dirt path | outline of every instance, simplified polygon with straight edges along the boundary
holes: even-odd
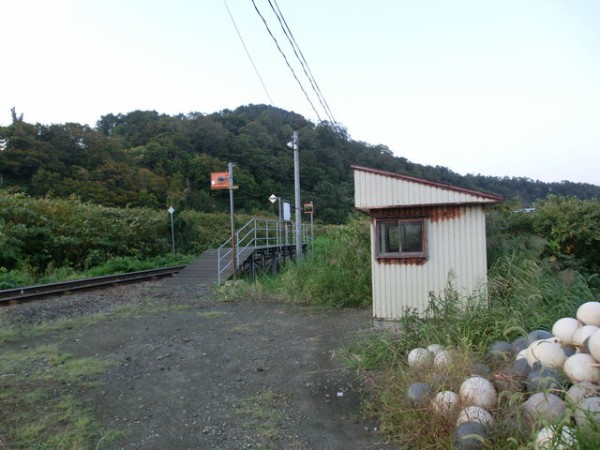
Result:
[[[322,313],[278,303],[257,301],[217,302],[197,293],[166,293],[157,287],[150,291],[157,301],[173,304],[172,308],[114,316],[78,331],[60,344],[61,348],[78,356],[91,356],[114,361],[97,386],[85,394],[105,428],[124,432],[124,436],[112,444],[110,448],[129,449],[241,449],[247,448],[278,449],[390,449],[374,431],[373,425],[361,421],[359,411],[360,397],[358,383],[353,373],[343,368],[334,351],[347,343],[350,335],[369,326],[369,311],[337,311]]]

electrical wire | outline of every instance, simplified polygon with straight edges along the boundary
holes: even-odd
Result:
[[[325,112],[331,122],[336,124],[336,121],[327,102],[324,97],[320,88],[301,50],[298,45],[294,36],[282,13],[276,0],[268,0],[268,2],[279,22],[283,32],[287,38],[297,59],[301,65],[304,72],[310,83],[312,88]]]
[[[284,59],[287,65],[298,84],[312,108],[318,118],[319,122],[323,122],[319,114],[304,87],[293,68],[290,64],[288,59],[285,53],[282,49],[277,39],[273,34],[266,20],[263,15],[258,8],[254,0],[251,0],[257,13],[263,22],[263,23],[269,34],[273,40],[278,50]]]
[[[259,72],[251,56],[243,38],[239,30],[232,14],[226,0],[223,0],[225,6],[227,10],[234,27],[240,39],[246,53],[259,79],[264,91],[266,95],[269,100],[271,107],[274,103],[267,89],[262,77]]]

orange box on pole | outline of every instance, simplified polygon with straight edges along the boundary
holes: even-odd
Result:
[[[211,190],[226,189],[230,188],[229,172],[211,172]]]

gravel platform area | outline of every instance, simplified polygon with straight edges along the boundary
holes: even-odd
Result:
[[[264,300],[218,301],[207,288],[167,290],[160,281],[118,287],[0,308],[2,323],[38,323],[98,314],[96,321],[77,321],[70,330],[47,334],[44,339],[56,338],[56,342],[45,342],[80,357],[94,357],[114,362],[100,377],[96,386],[83,393],[83,401],[93,408],[104,429],[122,432],[123,437],[110,444],[114,449],[236,449],[361,450],[392,449],[377,433],[375,424],[363,421],[360,414],[361,385],[355,373],[345,368],[336,356],[336,351],[350,341],[352,335],[370,327],[370,311],[349,310],[320,312],[313,309]]]

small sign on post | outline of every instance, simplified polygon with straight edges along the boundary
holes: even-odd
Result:
[[[271,194],[270,198],[269,196],[269,201],[273,204],[278,203],[278,211],[277,234],[277,245],[281,245],[282,232],[281,227],[282,229],[282,206],[280,197],[276,196],[275,194]]]
[[[211,172],[211,190],[228,189],[231,187],[230,176],[229,172]]]
[[[175,210],[171,205],[167,210],[170,216],[171,235],[172,245],[172,253],[175,253],[175,246],[174,229],[173,214]]]
[[[286,222],[291,222],[291,206],[289,202],[284,200],[283,203],[283,221]]]
[[[234,165],[230,162],[228,165],[228,172],[211,172],[211,190],[222,190],[227,189],[229,190],[230,204],[230,221],[232,252],[232,261],[233,279],[237,278],[238,265],[237,262],[237,249],[235,227],[234,196],[233,191],[238,188],[234,186],[233,177],[233,169]]]
[[[314,249],[314,206],[312,201],[311,201],[307,203],[304,203],[303,207],[305,215],[306,214],[310,214],[311,238],[310,236],[311,242],[311,250]]]

